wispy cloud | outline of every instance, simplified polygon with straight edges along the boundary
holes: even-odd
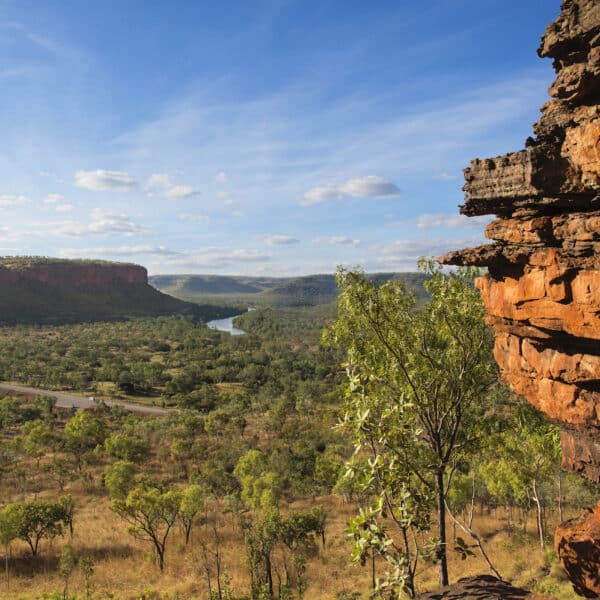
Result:
[[[58,212],[69,212],[73,209],[73,205],[71,204],[56,204],[55,207],[55,211]]]
[[[438,214],[425,214],[418,216],[416,225],[417,229],[424,230],[438,227],[449,228],[467,228],[482,229],[496,217],[485,215],[483,216],[469,217],[458,213],[454,214],[436,213]]]
[[[217,198],[226,206],[231,206],[237,203],[237,200],[228,192],[223,191],[219,191],[218,193],[217,191]]]
[[[60,249],[60,255],[65,257],[108,256],[122,257],[139,255],[160,256],[173,256],[179,253],[163,246],[141,245],[136,245],[132,246],[104,247],[76,248]]]
[[[45,203],[49,204],[53,204],[58,202],[64,199],[63,195],[56,193],[50,193],[52,194],[48,194],[44,200]]]
[[[90,236],[107,236],[119,234],[129,236],[145,231],[147,231],[147,227],[132,222],[130,218],[123,214],[115,213],[109,210],[97,208],[90,211],[90,222],[86,223],[71,221],[55,224],[51,224],[52,229],[48,232],[62,237],[83,238]]]
[[[183,213],[177,215],[178,220],[183,221],[189,222],[197,224],[208,224],[210,221],[210,217],[206,215],[193,214],[189,213]]]
[[[367,260],[378,268],[382,267],[394,270],[409,267],[414,270],[419,258],[430,255],[437,256],[453,249],[480,245],[483,241],[483,237],[478,237],[455,239],[439,239],[422,238],[399,240],[388,243],[371,245],[369,249],[373,257]]]
[[[313,188],[304,194],[299,204],[306,206],[324,202],[331,200],[338,200],[345,197],[366,198],[373,198],[377,199],[395,197],[399,195],[400,191],[398,187],[393,183],[381,177],[371,175],[362,177],[350,179],[340,184],[330,184],[325,186]]]
[[[110,171],[101,169],[93,171],[79,171],[75,173],[74,182],[76,186],[82,188],[94,191],[131,191],[136,185],[136,181],[129,173],[120,171]]]
[[[199,194],[200,192],[188,185],[173,184],[170,175],[162,173],[153,173],[148,179],[144,187],[147,190],[157,190],[166,197],[172,199],[179,199],[188,198]]]
[[[29,202],[29,200],[26,196],[22,195],[0,195],[0,208],[4,208],[9,207],[21,205],[25,204]]]
[[[208,269],[221,269],[230,268],[238,264],[261,263],[270,261],[272,257],[268,254],[255,249],[234,249],[223,247],[206,247],[198,249],[192,250],[179,253],[177,257],[166,259],[164,264],[169,266],[170,269],[177,268]]]
[[[313,238],[312,242],[319,244],[339,245],[348,246],[357,246],[360,244],[360,240],[351,238],[344,236],[321,236]]]
[[[261,237],[263,242],[268,245],[289,245],[299,243],[299,239],[292,237],[288,235],[275,234],[273,235],[266,235]]]
[[[433,178],[439,180],[456,180],[460,177],[459,176],[458,174],[451,174],[446,171],[442,171],[435,174],[434,174]]]

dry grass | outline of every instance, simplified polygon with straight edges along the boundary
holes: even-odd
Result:
[[[194,531],[190,545],[186,548],[182,534],[178,530],[168,544],[165,573],[159,572],[148,544],[134,539],[126,533],[124,523],[108,507],[108,502],[104,494],[86,495],[76,485],[73,491],[78,503],[73,544],[77,556],[91,556],[94,562],[94,598],[109,598],[111,592],[118,599],[158,598],[203,599],[208,595],[202,564],[201,542],[211,537],[209,528],[199,527]],[[552,593],[565,600],[573,597],[570,587],[548,557],[541,552],[533,530],[527,535],[515,531],[509,532],[500,514],[491,513],[477,516],[474,524],[485,540],[487,549],[504,578],[541,592]],[[339,592],[359,591],[367,599],[370,582],[370,570],[348,562],[350,548],[344,530],[355,509],[336,496],[317,499],[327,508],[329,514],[326,545],[307,565],[308,590],[305,597],[314,600],[334,599]],[[30,600],[41,597],[45,591],[62,591],[63,584],[57,572],[57,558],[63,545],[69,542],[67,538],[44,544],[41,557],[35,560],[29,558],[24,545],[14,544],[9,589],[5,579],[0,580],[0,598]],[[209,516],[210,523],[218,518],[222,542],[223,562],[233,589],[240,595],[248,589],[247,565],[240,532],[234,515]],[[490,571],[480,555],[462,561],[456,553],[450,553],[449,568],[452,580]],[[437,566],[423,562],[417,584],[420,592],[437,588]],[[77,569],[70,580],[70,593],[83,594],[84,578]],[[307,501],[292,505],[295,509],[309,508],[311,503]]]

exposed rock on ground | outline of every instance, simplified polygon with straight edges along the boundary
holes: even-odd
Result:
[[[436,592],[419,596],[419,600],[553,600],[548,596],[541,596],[536,594],[532,594],[524,589],[514,587],[509,584],[502,582],[496,578],[488,575],[484,575],[471,578],[465,578],[450,586],[444,588]]]
[[[503,374],[514,390],[548,415],[560,427],[563,450],[563,467],[600,483],[600,0],[563,0],[560,16],[547,30],[538,53],[542,57],[552,58],[557,77],[549,91],[551,98],[545,105],[524,150],[500,157],[473,161],[465,173],[465,202],[460,211],[467,216],[493,214],[499,217],[487,227],[486,234],[493,244],[446,254],[441,260],[445,264],[486,266],[489,273],[478,280],[490,324],[496,332],[495,355]],[[562,524],[557,535],[557,550],[580,595],[600,596],[600,578],[574,572],[573,564],[584,564],[583,571],[600,572],[600,518],[592,511],[579,521]],[[591,546],[580,544],[582,528],[592,537]]]
[[[569,520],[559,525],[555,533],[555,544],[563,565],[577,593],[588,598],[597,598],[596,591],[600,585],[600,573],[599,569],[600,561],[600,521],[596,511],[586,511],[578,518]]]

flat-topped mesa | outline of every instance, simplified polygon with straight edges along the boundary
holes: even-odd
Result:
[[[17,258],[4,261],[0,258],[0,285],[14,284],[20,282],[37,282],[60,286],[66,285],[75,287],[117,285],[122,284],[148,284],[147,270],[139,265],[124,263],[113,263],[105,261],[72,261],[56,259],[24,259],[20,262]]]
[[[549,90],[551,99],[546,103],[524,150],[492,159],[474,160],[465,171],[465,202],[460,211],[467,216],[495,214],[498,218],[487,226],[485,234],[492,244],[446,254],[440,261],[446,264],[486,266],[489,272],[477,281],[487,312],[488,323],[496,330],[495,356],[502,373],[513,389],[549,416],[560,427],[563,450],[563,466],[600,484],[600,0],[563,0],[560,17],[547,30],[538,53],[542,57],[551,57],[558,77]],[[580,593],[600,595],[600,583],[587,590],[575,572],[576,541],[582,529],[581,523],[574,525],[572,541],[568,522],[560,527],[556,546]],[[600,509],[584,517],[599,520],[598,526],[582,528],[600,532]],[[600,558],[600,534],[594,542]]]
[[[50,324],[97,321],[176,314],[200,315],[198,306],[177,299],[160,292],[148,284],[147,270],[139,265],[96,260],[72,260],[43,257],[0,257],[0,324],[30,323]]]

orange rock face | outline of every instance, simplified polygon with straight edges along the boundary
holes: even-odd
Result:
[[[460,211],[467,216],[494,214],[499,217],[486,228],[486,235],[492,244],[450,253],[439,259],[445,264],[486,266],[489,272],[477,282],[487,311],[488,321],[496,333],[495,356],[503,375],[513,388],[560,426],[564,467],[600,484],[600,0],[563,0],[560,17],[548,29],[538,53],[551,58],[558,77],[549,90],[551,98],[542,108],[542,118],[534,125],[535,137],[528,138],[525,150],[492,159],[474,160],[465,172],[465,202]],[[561,524],[556,536],[557,549],[578,593],[592,598],[600,594],[600,513],[593,512],[577,520]]]
[[[575,591],[582,596],[590,598],[597,598],[596,590],[598,586],[600,557],[600,521],[597,508],[593,511],[587,511],[579,517],[562,523],[557,529],[555,535],[555,544],[563,565],[573,584]]]

